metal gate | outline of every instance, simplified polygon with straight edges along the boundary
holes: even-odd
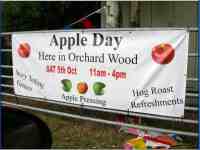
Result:
[[[14,94],[13,85],[12,67],[12,63],[11,52],[12,54],[11,45],[11,33],[3,33],[1,34],[3,41],[3,46],[1,50],[2,62],[8,62],[6,63],[0,65],[3,74],[1,76],[2,83],[1,84],[2,91],[1,94],[3,97],[3,105],[20,108],[28,110],[37,111],[57,115],[96,122],[114,125],[121,126],[133,127],[145,130],[149,130],[162,132],[169,133],[175,133],[181,135],[194,137],[198,136],[198,88],[198,79],[197,77],[198,69],[197,65],[199,56],[197,52],[198,42],[198,28],[194,27],[187,27],[188,31],[190,31],[190,43],[189,58],[188,67],[187,88],[186,99],[185,114],[184,118],[177,118],[158,116],[128,112],[124,112],[113,110],[103,109],[90,107],[82,105],[76,105],[58,102],[50,100],[37,99],[28,97],[20,96]],[[114,116],[117,114],[122,114],[128,116],[136,116],[141,117],[142,121],[141,124],[132,124],[127,121],[126,123],[121,123],[114,121]],[[141,6],[145,8],[145,5]],[[162,122],[162,124],[159,123]]]

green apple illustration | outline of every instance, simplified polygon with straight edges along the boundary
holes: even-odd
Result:
[[[72,87],[72,82],[71,81],[67,79],[62,79],[64,80],[61,80],[62,85],[63,83],[63,90],[67,92],[71,92],[70,91]]]
[[[93,90],[96,95],[103,95],[104,94],[104,90],[102,89],[104,89],[106,85],[104,83],[100,82],[95,82],[93,85]]]

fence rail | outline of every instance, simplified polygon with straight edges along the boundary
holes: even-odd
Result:
[[[177,30],[182,29],[180,30],[184,29],[190,32],[198,32],[198,28],[196,27],[179,27],[181,28],[175,27],[144,27],[142,28],[100,28],[97,30],[106,31],[118,31],[120,29],[122,31],[130,31],[130,30],[134,31],[138,31],[153,30],[172,30],[176,29]],[[70,29],[65,30],[61,29],[62,30],[42,30],[28,31],[24,31],[8,32],[4,32],[0,33],[0,34],[4,36],[9,35],[20,33],[40,33],[57,32],[70,32],[74,31],[74,30],[74,29]],[[92,31],[96,31],[96,29],[91,29],[93,28],[85,30],[83,29],[76,29],[75,28],[75,31],[86,32],[88,31],[86,30]]]
[[[132,127],[144,130],[149,130],[161,132],[168,133],[175,133],[179,135],[192,136],[196,137],[199,135],[196,133],[188,132],[173,130],[157,128],[146,126],[130,124],[117,122],[115,121],[106,120],[97,118],[88,117],[66,113],[55,111],[50,110],[46,109],[43,109],[30,106],[17,104],[8,102],[4,102],[2,103],[6,106],[17,107],[34,111],[46,113],[56,115],[68,117],[84,120],[92,121],[107,124],[121,126]]]
[[[114,110],[108,109],[95,108],[88,106],[80,105],[70,104],[62,102],[54,101],[44,100],[40,98],[35,98],[23,96],[16,95],[8,93],[2,92],[1,94],[5,96],[10,96],[14,97],[30,99],[38,101],[51,103],[54,104],[60,104],[62,103],[64,105],[73,107],[82,108],[93,110],[95,110],[107,112],[116,113],[120,114],[136,116],[146,118],[164,120],[180,122],[196,124],[198,124],[198,121],[197,120],[193,120],[180,118],[167,117],[161,116],[150,115],[146,114],[142,114],[131,112],[126,112]],[[190,111],[191,110],[195,111],[198,109],[195,107],[188,107]]]
[[[186,96],[191,97],[198,97],[199,95],[195,93],[186,93]],[[9,84],[0,84],[1,88],[2,87],[14,88],[14,86]]]
[[[5,78],[13,79],[13,76],[9,75],[0,75],[0,77]],[[198,80],[198,78],[192,78],[188,77],[187,80],[188,81],[193,81],[197,82]],[[0,65],[0,68],[8,68],[11,69],[10,65],[9,67],[8,67],[4,65]],[[2,66],[3,66],[4,67],[2,67]],[[12,66],[12,68],[13,68],[13,67]]]

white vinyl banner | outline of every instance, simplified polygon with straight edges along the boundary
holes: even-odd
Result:
[[[185,92],[186,88],[187,64],[189,33],[183,29],[135,29],[120,30],[92,29],[90,30],[74,30],[54,32],[41,32],[13,33],[12,38],[13,72],[14,80],[14,88],[15,94],[20,95],[69,103],[116,110],[152,114],[165,116],[184,117]]]

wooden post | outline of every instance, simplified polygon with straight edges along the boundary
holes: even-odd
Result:
[[[106,7],[106,11],[104,17],[102,14],[102,27],[109,28],[114,28],[119,27],[119,5],[118,3],[120,2],[112,1],[109,1],[105,2]]]

